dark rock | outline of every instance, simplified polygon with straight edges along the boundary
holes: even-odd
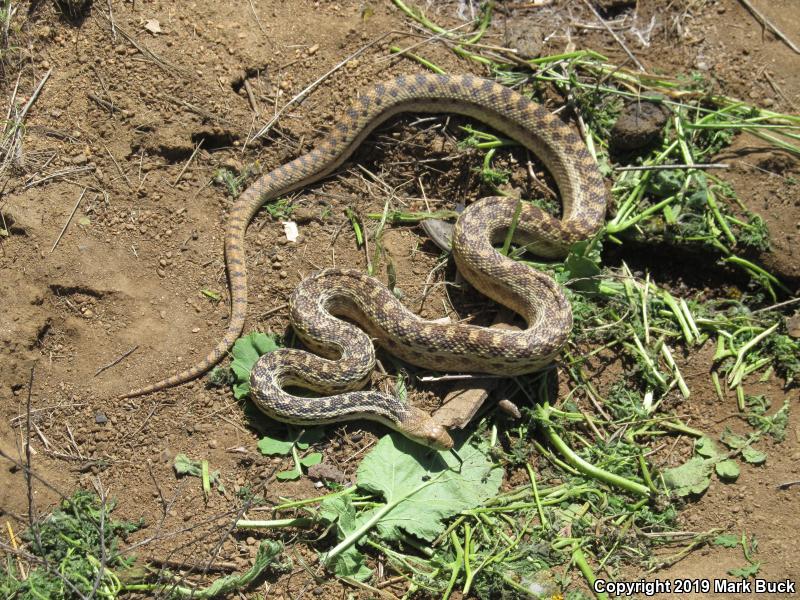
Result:
[[[613,127],[611,133],[611,145],[613,150],[626,152],[645,148],[661,138],[663,128],[667,121],[669,114],[668,110],[658,103],[647,101],[638,101],[629,104],[623,109]]]
[[[524,59],[537,58],[541,53],[544,42],[544,35],[541,29],[536,25],[529,21],[521,20],[515,20],[507,23],[504,39],[504,45],[508,48],[517,50],[517,54],[520,58]]]

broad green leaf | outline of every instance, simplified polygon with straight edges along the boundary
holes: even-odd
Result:
[[[175,470],[178,475],[190,475],[200,477],[201,475],[201,465],[200,461],[194,461],[189,459],[187,455],[181,453],[175,456],[173,464]]]
[[[316,453],[311,453],[300,459],[300,463],[305,467],[309,467],[321,463],[323,456],[321,453],[315,452]]]
[[[728,428],[726,427],[721,436],[721,441],[730,448],[735,450],[744,447],[747,443],[747,439],[733,432]]]
[[[326,561],[326,566],[334,572],[338,577],[350,577],[358,581],[367,581],[372,575],[372,570],[366,566],[364,555],[353,546],[336,556],[333,560]]]
[[[728,572],[731,576],[738,577],[743,579],[747,579],[753,577],[759,572],[760,568],[760,562],[758,563],[752,563],[744,567],[730,570]]]
[[[600,274],[600,269],[597,260],[587,254],[589,250],[589,241],[582,241],[572,245],[564,262],[564,266],[571,280],[578,280],[571,283],[571,287],[583,291],[597,291],[599,285],[599,281],[596,276]]]
[[[727,481],[735,481],[740,476],[740,470],[736,461],[732,460],[723,460],[715,464],[715,470],[720,479]]]
[[[711,473],[711,463],[700,457],[693,457],[681,466],[665,470],[663,475],[666,485],[680,496],[686,496],[692,494],[702,494],[708,487],[710,483]]]
[[[713,540],[713,544],[724,547],[729,548],[733,548],[739,546],[741,542],[740,536],[733,534],[723,534],[718,536]]]
[[[249,391],[249,380],[250,372],[260,356],[274,350],[279,347],[274,338],[265,334],[257,332],[253,332],[240,338],[235,342],[231,353],[233,357],[231,368],[236,378],[233,388],[235,398],[240,399],[248,395]]]
[[[767,459],[767,454],[752,447],[752,446],[748,446],[742,449],[742,457],[747,463],[755,465],[759,465],[764,463]]]
[[[296,470],[291,470],[287,471],[281,471],[276,474],[276,479],[284,481],[291,480],[295,480],[301,477],[302,473]]]
[[[269,456],[284,456],[290,454],[294,443],[291,441],[287,441],[265,436],[258,441],[257,446],[262,454]]]
[[[366,519],[392,504],[391,510],[377,523],[378,533],[386,539],[397,539],[402,531],[425,540],[432,540],[444,530],[443,520],[465,510],[479,506],[487,499],[497,494],[502,478],[502,471],[488,456],[488,448],[482,443],[479,448],[466,442],[457,450],[463,461],[461,465],[452,453],[435,451],[413,442],[399,434],[394,433],[381,439],[373,450],[363,460],[357,472],[357,486],[385,498],[386,505],[377,507],[363,515]]]
[[[335,525],[337,539],[340,541],[356,530],[359,525],[363,522],[363,518],[357,516],[350,495],[344,495],[325,499],[320,506],[320,514],[323,520]],[[351,577],[360,581],[365,581],[371,577],[372,571],[366,566],[364,557],[354,544],[332,560],[326,561],[326,565],[337,575],[341,577]]]
[[[695,443],[695,452],[699,455],[705,458],[716,458],[721,455],[714,441],[710,438],[705,436],[698,439]]]

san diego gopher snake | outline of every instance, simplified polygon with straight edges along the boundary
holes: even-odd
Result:
[[[411,364],[441,370],[517,375],[539,369],[553,358],[567,339],[572,326],[572,309],[552,277],[504,257],[491,246],[507,232],[518,203],[509,198],[486,198],[470,206],[458,220],[453,238],[453,256],[462,275],[484,294],[519,313],[528,324],[524,331],[503,331],[468,325],[432,323],[410,312],[378,281],[355,270],[326,269],[302,281],[290,299],[290,318],[303,343],[322,357],[295,349],[280,349],[262,357],[251,372],[251,396],[261,410],[278,420],[298,424],[314,424],[363,418],[379,421],[420,442],[440,449],[453,445],[447,432],[426,414],[384,393],[357,390],[365,385],[376,361],[370,337],[388,351]],[[230,213],[225,239],[225,252],[231,292],[231,317],[225,335],[205,359],[183,372],[125,395],[129,397],[157,391],[191,380],[219,362],[242,332],[248,300],[243,237],[251,220],[264,203],[323,178],[342,164],[369,133],[389,118],[401,112],[458,113],[480,120],[525,146],[541,159],[555,180],[562,198],[563,210],[560,220],[529,204],[523,205],[513,239],[543,257],[562,257],[570,245],[593,234],[601,225],[605,210],[605,188],[597,166],[578,135],[548,111],[509,88],[470,75],[452,76],[417,74],[379,84],[362,94],[316,148],[262,176],[237,199]],[[283,391],[290,384],[333,395],[319,398],[297,397]],[[346,317],[362,328],[336,317]]]

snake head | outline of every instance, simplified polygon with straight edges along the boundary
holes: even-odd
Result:
[[[434,421],[430,416],[423,412],[414,410],[412,417],[403,422],[401,427],[398,427],[399,431],[412,440],[423,445],[442,451],[450,450],[453,447],[454,443],[446,428]]]

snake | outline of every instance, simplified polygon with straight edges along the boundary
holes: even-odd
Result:
[[[495,247],[513,228],[513,241],[543,258],[564,258],[572,244],[591,237],[603,223],[606,206],[605,186],[597,164],[580,135],[547,109],[509,87],[472,75],[443,75],[418,73],[379,83],[362,92],[313,149],[257,178],[234,202],[228,216],[224,241],[225,258],[230,290],[230,316],[224,336],[204,359],[187,369],[151,385],[123,394],[125,398],[151,393],[193,380],[221,361],[241,334],[247,314],[247,277],[244,246],[247,226],[265,203],[324,178],[336,170],[375,128],[399,113],[452,113],[479,120],[528,149],[542,162],[556,183],[562,203],[560,218],[530,203],[500,196],[484,198],[470,204],[455,223],[451,251],[461,275],[480,292],[522,316],[527,327],[516,331],[426,320],[407,309],[380,281],[355,269],[325,268],[300,282],[289,299],[289,318],[298,337],[310,351],[283,347],[261,356],[250,373],[250,396],[260,410],[276,420],[303,426],[362,419],[380,422],[416,442],[442,451],[453,446],[451,435],[426,412],[393,395],[364,389],[376,364],[374,343],[409,364],[438,371],[470,372],[512,376],[535,372],[551,362],[569,338],[573,322],[570,304],[563,290],[550,275],[503,255]],[[300,387],[313,393],[298,396],[289,391]]]

